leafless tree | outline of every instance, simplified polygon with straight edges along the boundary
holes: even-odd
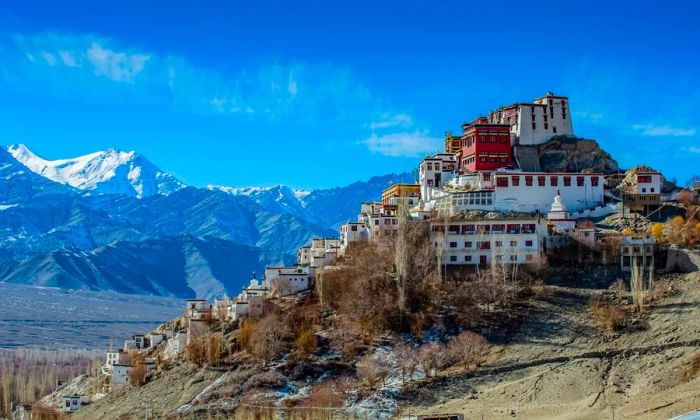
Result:
[[[465,370],[471,365],[480,366],[483,362],[487,351],[490,345],[486,339],[479,334],[469,331],[465,331],[452,338],[448,345],[448,352],[450,360],[454,363],[459,363],[463,365]]]
[[[380,385],[385,385],[386,378],[387,378],[391,371],[391,364],[388,356],[384,353],[367,354],[358,362],[356,366],[358,374],[361,379],[370,390],[374,390],[378,389]]]
[[[428,343],[420,347],[418,355],[419,363],[427,377],[434,376],[437,372],[444,364],[446,356],[445,347],[437,343]]]
[[[418,350],[408,343],[400,343],[395,347],[394,352],[396,363],[401,372],[402,380],[412,380],[415,372],[419,364]]]

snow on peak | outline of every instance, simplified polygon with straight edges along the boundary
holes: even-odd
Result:
[[[56,182],[69,185],[75,188],[89,191],[99,194],[124,194],[141,198],[147,196],[157,194],[169,194],[186,186],[171,175],[159,169],[144,157],[137,154],[133,151],[125,152],[113,148],[69,159],[49,160],[44,159],[34,153],[23,144],[7,146],[7,151],[18,161],[35,173]]]

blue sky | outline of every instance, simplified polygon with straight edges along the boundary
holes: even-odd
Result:
[[[504,104],[529,100],[550,91],[570,97],[576,135],[596,139],[625,167],[644,162],[683,183],[700,172],[700,31],[695,27],[700,13],[698,2],[590,1],[583,5],[565,1],[501,1],[496,8],[488,2],[378,1],[327,2],[221,1],[214,2],[154,1],[28,1],[0,1],[0,144],[23,143],[45,158],[69,157],[111,147],[140,152],[190,185],[288,185],[301,188],[333,187],[380,174],[412,170],[423,154],[440,149],[445,130],[458,131],[461,123]]]

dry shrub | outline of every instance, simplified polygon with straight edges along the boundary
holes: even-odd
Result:
[[[672,295],[674,291],[673,287],[671,283],[667,278],[658,282],[654,286],[653,297],[656,299],[660,299],[665,298]]]
[[[316,341],[316,337],[311,330],[307,329],[302,329],[300,333],[296,340],[296,349],[299,354],[304,357],[308,357],[312,355],[316,352],[317,345]]]
[[[613,289],[618,299],[627,299],[628,294],[628,290],[626,282],[622,279],[618,278],[614,284]]]
[[[628,322],[628,313],[621,308],[611,303],[604,302],[600,294],[594,294],[589,301],[589,311],[593,319],[594,324],[600,329],[607,332],[618,331],[624,329]]]
[[[418,361],[426,376],[426,377],[435,376],[438,370],[445,366],[446,359],[446,350],[444,346],[437,343],[427,343],[420,347],[418,354]]]
[[[250,341],[250,349],[252,354],[263,361],[269,362],[290,348],[288,341],[290,335],[290,330],[283,317],[278,312],[270,312],[254,324],[253,331]]]
[[[243,321],[242,325],[237,332],[237,341],[239,350],[245,350],[251,353],[251,338],[253,334],[253,330],[254,320],[247,319]]]
[[[132,386],[140,386],[145,384],[146,378],[147,369],[144,363],[140,361],[133,364],[128,376],[129,376],[129,381]]]
[[[478,334],[470,331],[464,331],[450,340],[447,349],[448,357],[453,364],[461,364],[466,371],[472,364],[478,368],[483,362],[490,345],[490,344],[485,338]]]
[[[367,354],[357,363],[356,367],[359,378],[368,389],[373,391],[378,389],[380,385],[384,385],[386,379],[390,373],[391,369],[391,363],[387,354],[383,353]]]
[[[338,408],[344,406],[347,394],[352,385],[352,380],[349,378],[339,378],[318,383],[314,385],[308,397],[298,403],[298,407],[304,407]]]
[[[216,366],[220,363],[222,354],[222,338],[220,333],[214,333],[209,335],[207,342],[207,360],[210,365]]]
[[[203,366],[206,360],[206,346],[205,342],[204,337],[198,337],[190,340],[190,341],[186,346],[185,353],[187,360],[199,367]]]
[[[328,336],[331,348],[342,356],[343,360],[348,361],[353,360],[362,347],[362,335],[357,323],[347,319],[343,318],[336,320],[328,332]]]
[[[691,380],[695,378],[700,372],[700,352],[696,352],[687,368],[684,373],[685,380]]]
[[[395,347],[394,352],[396,363],[401,372],[402,380],[406,380],[407,377],[409,381],[413,379],[413,376],[419,364],[419,351],[411,345],[407,343],[400,343]]]

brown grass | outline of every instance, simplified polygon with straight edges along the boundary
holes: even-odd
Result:
[[[608,332],[619,331],[625,328],[628,322],[628,313],[623,309],[611,303],[604,302],[599,294],[594,294],[589,301],[589,311],[593,319],[594,324],[603,331]]]

